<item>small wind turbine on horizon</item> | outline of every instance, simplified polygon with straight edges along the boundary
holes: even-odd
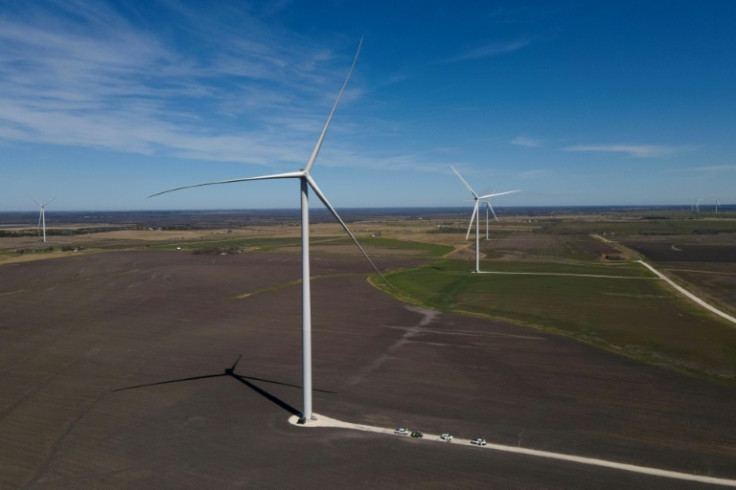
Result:
[[[469,233],[473,225],[473,220],[475,220],[476,240],[475,248],[476,248],[475,260],[476,266],[476,273],[480,273],[479,264],[479,234],[480,236],[479,227],[479,207],[481,203],[485,203],[487,206],[486,213],[490,207],[490,209],[498,222],[498,219],[490,203],[490,198],[517,192],[520,190],[505,191],[505,192],[482,195],[478,195],[455,168],[454,166],[451,166],[452,169],[465,186],[472,194],[474,201],[474,207],[466,236],[466,241],[469,237]],[[486,214],[486,238],[488,238],[488,214]]]
[[[498,222],[499,220],[491,204],[490,200],[484,200],[486,215],[486,225],[485,229],[486,235],[485,239],[489,241],[489,209],[493,216],[494,220]]]
[[[31,199],[39,206],[40,210],[39,219],[37,227],[42,229],[42,234],[43,238],[42,239],[43,243],[46,243],[46,236],[45,215],[45,207],[56,198],[49,199],[51,200],[44,202],[46,203],[42,203],[32,198]]]
[[[298,171],[254,177],[242,178],[184,186],[163,191],[148,197],[152,197],[167,193],[189,188],[230,183],[260,180],[285,179],[300,179],[301,207],[302,251],[302,319],[303,353],[303,410],[300,420],[300,424],[315,419],[312,409],[312,372],[311,349],[311,297],[310,274],[309,235],[309,209],[308,196],[310,187],[324,205],[336,219],[374,269],[384,281],[388,282],[367,254],[355,237],[319,188],[310,173],[321,147],[328,128],[358,59],[363,39],[361,38],[350,69],[329,115],[312,153],[305,167]]]

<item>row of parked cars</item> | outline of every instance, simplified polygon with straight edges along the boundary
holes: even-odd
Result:
[[[394,434],[414,437],[417,438],[422,438],[423,434],[418,431],[410,431],[405,428],[398,428],[394,430]],[[485,446],[487,443],[485,439],[481,438],[475,438],[470,441],[471,444],[481,446]],[[440,439],[444,441],[448,442],[452,441],[453,437],[450,433],[444,433],[440,435]]]

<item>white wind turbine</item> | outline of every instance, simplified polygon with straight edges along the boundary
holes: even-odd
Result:
[[[329,125],[357,61],[362,43],[362,37],[349,71],[321,133],[314,149],[305,167],[299,171],[255,177],[243,178],[185,186],[156,193],[148,197],[189,188],[219,184],[259,180],[284,179],[299,179],[300,183],[301,203],[302,257],[303,272],[302,277],[302,286],[303,366],[303,411],[300,423],[315,419],[312,410],[311,316],[310,272],[309,249],[309,216],[308,191],[310,187],[325,206],[337,220],[378,274],[388,283],[384,277],[370,258],[312,178],[310,172],[319,152]]]
[[[466,187],[471,193],[475,202],[468,229],[466,236],[467,241],[474,219],[476,222],[475,231],[476,229],[476,242],[475,246],[476,250],[476,273],[480,273],[479,264],[479,225],[479,207],[481,203],[485,203],[487,205],[487,209],[490,208],[495,218],[498,219],[490,203],[490,198],[517,192],[519,191],[515,190],[498,193],[494,193],[480,196],[476,193],[455,168],[451,166],[452,169]],[[489,226],[487,222],[485,226]]]
[[[489,241],[489,210],[493,215],[494,221],[499,221],[497,216],[489,200],[484,200],[483,202],[486,212],[486,225],[485,229],[486,235],[485,239]],[[468,231],[468,233],[470,229],[470,225]],[[467,240],[467,235],[466,238]]]
[[[45,217],[45,207],[56,198],[53,198],[45,203],[41,203],[32,198],[31,198],[40,208],[39,220],[37,228],[42,228],[43,243],[46,243],[46,238]]]

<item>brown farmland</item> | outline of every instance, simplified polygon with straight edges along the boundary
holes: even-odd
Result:
[[[713,243],[709,244],[697,243],[684,243],[672,241],[667,243],[659,242],[635,242],[623,242],[626,246],[635,249],[654,261],[661,262],[722,262],[731,263],[736,262],[736,244],[721,244]]]
[[[643,254],[660,268],[686,285],[690,290],[732,314],[736,314],[736,243],[731,235],[707,235],[703,236],[679,236],[655,237],[647,240],[625,241],[625,245]]]
[[[693,483],[420,440],[334,429],[298,428],[287,424],[287,417],[301,406],[300,301],[300,256],[293,254],[196,255],[182,252],[113,252],[0,266],[0,488],[695,488]],[[517,326],[412,308],[369,286],[363,275],[370,270],[359,256],[321,255],[313,256],[313,294],[315,411],[341,420],[439,433],[449,431],[460,437],[486,437],[487,441],[736,479],[736,391],[611,354],[571,340]],[[423,260],[409,257],[381,257],[380,267],[419,264]],[[241,355],[233,374],[226,373]]]
[[[485,252],[489,257],[521,258],[525,260],[542,259],[546,260],[555,259],[593,260],[610,255],[614,255],[620,253],[617,249],[586,234],[576,235],[569,235],[539,234],[527,232],[515,232],[492,237],[487,241],[481,242],[481,251]]]

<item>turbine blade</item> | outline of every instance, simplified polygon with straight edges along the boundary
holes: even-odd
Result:
[[[469,226],[466,235],[466,241],[469,237],[470,231],[471,231],[476,214],[478,210],[479,201],[476,201],[474,207],[469,224]]]
[[[321,148],[325,136],[334,114],[356,64],[363,40],[362,35],[351,66],[344,82],[323,129],[312,153],[304,169],[304,172],[309,172],[314,163]]]
[[[497,216],[490,202],[491,201],[485,201],[486,204],[488,208],[489,208],[493,215],[495,220],[498,221],[499,221]]]
[[[163,191],[153,194],[147,197],[154,197],[163,194],[190,188],[212,185],[223,184],[247,181],[276,179],[293,178],[301,178],[304,174],[303,170],[296,172],[290,172],[270,175],[236,179],[221,181],[197,184],[179,187]]]
[[[513,191],[508,191],[499,193],[495,193],[484,195],[479,197],[479,199],[487,199],[493,197],[509,194],[513,193],[520,192],[520,190],[511,190]]]
[[[43,203],[42,207],[44,207],[56,199],[56,197],[53,197],[53,198],[44,203]]]
[[[394,289],[390,282],[385,277],[370,258],[367,253],[360,244],[356,238],[329,202],[326,197],[319,188],[314,180],[307,174],[305,177],[310,186],[325,206],[339,222],[345,231],[351,238],[363,255],[368,261],[376,272],[388,286]]]
[[[455,173],[460,179],[466,187],[476,199],[479,197],[461,175],[455,168],[454,166],[450,166]]]
[[[38,201],[31,197],[31,198],[39,207],[43,205]]]

